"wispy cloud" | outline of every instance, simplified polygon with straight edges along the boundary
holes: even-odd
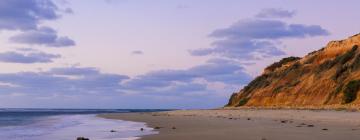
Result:
[[[40,27],[39,29],[33,30],[29,30],[14,36],[10,38],[10,41],[17,43],[35,45],[43,45],[49,47],[66,47],[75,45],[75,41],[65,36],[60,37],[58,36],[56,31],[51,28],[47,27]]]
[[[43,21],[48,21],[55,20],[61,17],[61,9],[54,3],[50,0],[5,0],[0,2],[0,30],[17,30],[23,32],[15,36],[10,39],[12,42],[25,44],[38,45],[42,45],[52,47],[56,47],[71,46],[76,45],[74,41],[68,37],[59,37],[54,29],[47,27],[39,27]],[[67,8],[67,12],[73,11],[69,8]]]
[[[209,36],[217,39],[212,43],[213,47],[211,48],[206,48],[190,51],[191,55],[197,56],[214,55],[229,58],[241,60],[255,60],[269,57],[273,56],[277,56],[286,55],[279,46],[283,46],[281,42],[282,39],[293,38],[300,38],[320,36],[324,36],[329,35],[329,32],[325,29],[318,25],[290,24],[280,20],[268,19],[261,19],[255,18],[251,19],[244,19],[237,22],[226,28],[214,30]]]
[[[132,51],[131,54],[136,55],[140,55],[144,54],[144,52],[140,50],[134,50],[136,51]]]
[[[52,1],[48,0],[5,0],[0,2],[0,29],[15,30],[25,30],[36,29],[38,25],[41,21],[48,20],[54,20],[59,18],[60,17],[57,13],[58,8]]]
[[[150,93],[156,94],[167,93],[163,95],[175,95],[179,96],[183,94],[189,94],[193,92],[203,92],[214,93],[210,89],[206,88],[208,83],[212,83],[217,82],[226,84],[231,85],[235,85],[240,86],[247,83],[252,77],[246,73],[242,67],[236,63],[227,60],[221,59],[211,59],[205,64],[195,66],[185,70],[161,70],[150,72],[146,74],[138,76],[123,83],[124,90],[139,93]],[[187,92],[182,92],[182,89],[180,87],[187,87]],[[190,91],[190,89],[194,89],[194,91]]]
[[[4,53],[0,53],[0,62],[13,63],[22,63],[26,64],[35,63],[48,63],[53,62],[53,59],[59,58],[62,56],[55,54],[50,54],[42,52],[32,52],[28,53],[10,52],[2,52]]]
[[[42,72],[24,72],[16,73],[0,74],[0,81],[4,83],[8,83],[20,86],[16,87],[12,87],[4,88],[0,89],[1,93],[9,93],[15,92],[31,94],[55,94],[53,93],[62,94],[73,94],[77,95],[92,94],[97,94],[116,93],[116,91],[120,86],[120,82],[124,80],[130,78],[127,76],[114,74],[110,74],[102,73],[94,68],[88,67],[78,68],[80,67],[66,67],[64,68],[55,68],[48,71]],[[78,78],[70,78],[75,76]]]
[[[264,9],[259,12],[256,16],[256,17],[261,18],[289,18],[293,17],[296,13],[295,11],[286,10],[282,9],[270,8],[266,8],[268,9]]]
[[[92,67],[65,67],[53,68],[47,71],[37,72],[24,72],[16,73],[0,74],[0,82],[18,85],[17,87],[8,87],[0,89],[0,93],[10,92],[34,94],[36,93],[47,94],[72,94],[76,95],[117,93],[120,94],[128,94],[132,93],[140,95],[174,96],[177,97],[195,95],[202,93],[208,93],[206,94],[216,93],[216,91],[208,87],[210,83],[220,83],[240,86],[248,82],[251,78],[244,70],[241,66],[230,61],[217,59],[209,61],[205,64],[182,70],[161,70],[151,72],[131,78],[127,75],[103,73],[97,69]]]

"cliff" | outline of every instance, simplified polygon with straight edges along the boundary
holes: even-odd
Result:
[[[240,91],[232,95],[227,106],[228,107],[250,106],[253,107],[304,107],[308,106],[315,107],[325,107],[323,106],[336,107],[343,106],[360,107],[360,99],[359,95],[360,83],[360,47],[360,33],[344,40],[328,42],[327,46],[317,51],[312,52],[302,58],[296,57],[288,57],[267,67],[261,75],[257,77]]]

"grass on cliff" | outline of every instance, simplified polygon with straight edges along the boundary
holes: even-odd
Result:
[[[317,71],[317,73],[318,73],[322,72],[331,68],[337,64],[341,64],[340,65],[338,68],[337,73],[334,77],[335,79],[340,76],[344,72],[344,68],[341,66],[343,65],[353,58],[355,58],[354,57],[356,53],[356,49],[357,51],[358,47],[357,45],[354,45],[351,50],[350,50],[343,54],[338,56],[333,60],[328,60],[321,64],[320,65]]]
[[[355,58],[355,59],[352,64],[351,66],[353,72],[354,71],[360,68],[360,55],[357,55]]]
[[[337,68],[335,73],[332,78],[334,80],[336,80],[346,73],[349,67],[350,66],[345,65],[341,65],[343,66],[340,66]]]
[[[295,57],[291,56],[291,57],[284,58],[278,62],[276,62],[264,69],[272,71],[276,69],[277,68],[278,68],[287,63],[301,59],[300,57]]]
[[[339,56],[334,60],[337,62],[341,62],[339,63],[344,64],[354,57],[355,53],[356,55],[356,49],[357,51],[358,47],[357,45],[354,45],[351,50],[348,51],[344,54],[340,56]]]
[[[357,93],[360,89],[360,80],[352,80],[354,81],[350,81],[345,87],[344,92],[343,103],[346,104],[353,102],[357,97]]]
[[[265,87],[269,85],[270,83],[267,79],[271,76],[267,74],[263,74],[263,75],[257,77],[246,86],[244,88],[244,92],[247,93],[248,93],[255,89]]]
[[[248,102],[249,98],[242,98],[239,102],[237,106],[237,107],[242,106],[246,104]]]

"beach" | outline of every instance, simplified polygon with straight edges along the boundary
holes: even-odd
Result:
[[[160,132],[157,134],[141,136],[140,140],[291,140],[340,140],[338,139],[354,140],[360,138],[360,113],[356,112],[321,110],[282,110],[260,109],[246,109],[226,110],[221,109],[217,110],[182,110],[151,113],[132,113],[110,114],[103,114],[98,116],[105,118],[139,122],[143,122]]]

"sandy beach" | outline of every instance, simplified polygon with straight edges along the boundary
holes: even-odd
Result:
[[[130,121],[143,122],[147,123],[151,128],[158,128],[159,134],[143,136],[140,140],[291,140],[340,140],[338,139],[355,140],[360,139],[360,112],[335,111],[285,110],[265,110],[243,109],[241,110],[183,110],[163,112],[153,113],[131,113],[109,114],[103,114],[98,116],[110,119],[118,119]]]

